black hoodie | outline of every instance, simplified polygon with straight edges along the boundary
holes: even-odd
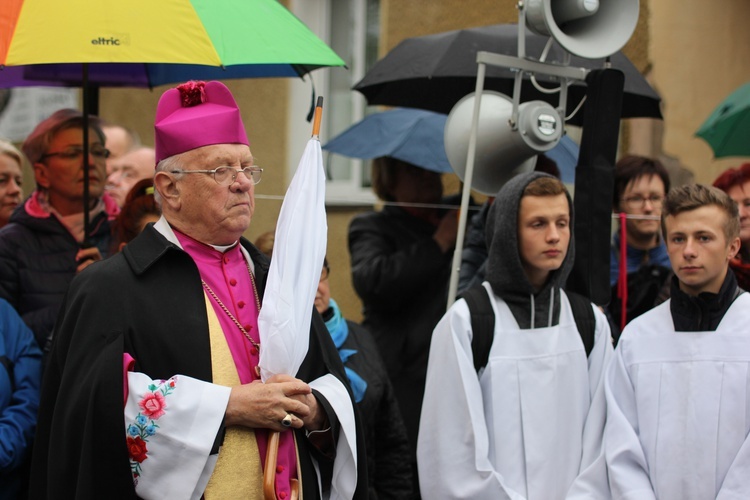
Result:
[[[527,185],[535,179],[550,175],[540,172],[530,172],[515,176],[500,189],[488,215],[486,227],[486,238],[489,251],[486,279],[491,285],[494,292],[507,303],[521,329],[553,326],[559,324],[560,308],[560,290],[564,285],[573,265],[574,257],[574,245],[572,231],[567,253],[560,268],[550,273],[547,281],[541,290],[535,290],[525,274],[519,253],[518,236],[518,212],[523,192]],[[573,205],[570,196],[566,191],[570,212],[570,227],[573,228]]]

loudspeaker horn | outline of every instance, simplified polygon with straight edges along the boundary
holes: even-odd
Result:
[[[471,188],[483,194],[493,196],[511,178],[519,173],[532,171],[536,163],[536,155],[552,148],[559,142],[563,132],[562,122],[557,111],[544,101],[531,101],[519,104],[518,127],[514,129],[510,123],[513,107],[512,99],[503,94],[492,91],[483,91],[481,99]],[[475,99],[475,92],[465,96],[454,105],[447,118],[444,133],[445,150],[450,164],[458,176],[464,181]]]
[[[630,38],[637,24],[639,12],[639,0],[527,0],[525,16],[526,22],[530,29],[538,34],[552,37],[567,51],[578,56],[591,59],[603,58],[620,50]]]

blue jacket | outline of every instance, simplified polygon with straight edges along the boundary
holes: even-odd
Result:
[[[41,352],[30,330],[7,301],[0,299],[0,357],[4,357],[3,364],[0,368],[0,500],[16,498],[20,484],[18,469],[30,451],[35,430],[39,398],[41,375]]]
[[[0,230],[0,298],[7,300],[18,312],[33,332],[39,346],[43,349],[51,333],[66,290],[76,273],[77,263],[75,258],[80,246],[73,236],[56,216],[41,211],[34,192],[12,215],[9,223]],[[90,221],[92,239],[104,257],[108,257],[111,240],[110,219],[117,209],[111,206],[109,200],[105,200],[106,211],[100,213]]]
[[[659,245],[649,250],[642,250],[627,246],[627,272],[630,273],[637,271],[644,263],[658,265],[671,270],[671,266],[665,243],[661,240]],[[620,235],[617,231],[613,236],[610,252],[610,286],[614,286],[617,282],[619,278],[619,261]]]

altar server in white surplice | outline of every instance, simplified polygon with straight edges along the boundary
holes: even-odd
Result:
[[[673,189],[666,198],[662,212],[662,227],[674,275],[670,300],[632,321],[624,330],[606,378],[608,412],[605,439],[612,495],[616,499],[667,499],[694,500],[750,498],[750,327],[750,296],[738,287],[734,274],[728,271],[728,264],[740,248],[738,207],[726,194],[713,187],[690,185]]]
[[[550,175],[535,172],[516,176],[500,190],[487,218],[488,266],[484,289],[489,295],[494,315],[494,336],[486,365],[476,370],[472,347],[472,323],[466,299],[459,299],[437,325],[432,339],[418,442],[418,463],[420,486],[424,499],[505,499],[556,500],[568,498],[607,499],[609,495],[602,440],[605,421],[604,373],[613,353],[610,332],[606,317],[585,298],[566,293],[562,287],[573,263],[572,202],[562,183]],[[571,305],[572,299],[581,299],[583,311],[590,317],[588,343],[583,340],[585,328],[578,329]]]

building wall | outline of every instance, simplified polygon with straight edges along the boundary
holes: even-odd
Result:
[[[651,42],[649,48],[650,57],[653,63],[653,83],[662,96],[664,104],[664,151],[676,156],[695,173],[697,182],[710,183],[726,168],[737,165],[749,159],[734,158],[717,161],[713,159],[712,149],[703,140],[694,136],[695,132],[721,101],[736,88],[750,80],[750,32],[747,28],[747,21],[750,17],[750,3],[746,0],[724,0],[718,3],[698,0],[651,0],[649,30]]]

